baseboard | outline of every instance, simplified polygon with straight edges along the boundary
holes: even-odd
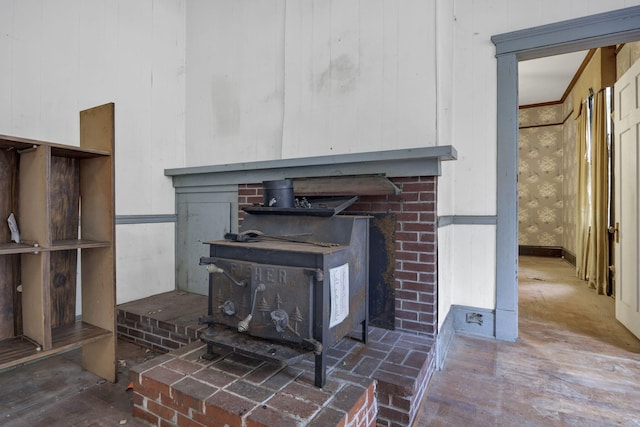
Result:
[[[523,245],[519,245],[519,255],[531,256],[550,257],[554,257],[559,258],[563,256],[564,249],[562,247],[550,246],[537,246]]]
[[[562,253],[563,258],[568,262],[574,266],[576,266],[576,255],[563,248]]]
[[[470,335],[477,336],[482,338],[495,339],[496,320],[495,311],[491,310],[465,306],[456,305],[452,305],[442,324],[435,341],[435,370],[442,370],[446,362],[446,357],[453,339],[456,334]]]
[[[495,330],[496,326],[495,311],[493,310],[457,305],[452,305],[449,315],[453,318],[453,327],[456,333],[461,333],[488,338],[495,338]]]
[[[450,310],[442,324],[436,338],[435,347],[435,370],[442,370],[445,362],[448,351],[456,331],[455,332],[452,310]]]

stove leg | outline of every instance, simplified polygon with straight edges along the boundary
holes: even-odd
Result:
[[[316,387],[323,388],[326,382],[326,355],[324,351],[319,354],[315,354],[315,381],[314,383]]]
[[[207,360],[213,360],[218,357],[218,355],[214,353],[212,344],[207,343],[207,349],[206,353],[201,356],[202,359]]]
[[[368,319],[364,319],[362,323],[362,343],[366,345],[368,340]]]

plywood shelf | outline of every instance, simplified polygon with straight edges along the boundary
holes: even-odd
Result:
[[[51,147],[51,152],[53,156],[76,158],[88,158],[106,156],[111,156],[112,152],[104,150],[91,148],[73,146],[33,139],[23,138],[5,135],[0,135],[0,149],[13,150],[20,152],[36,148],[40,146],[47,146]]]
[[[64,240],[54,241],[50,250],[65,250],[82,249],[101,248],[110,247],[112,243],[105,241],[98,241],[83,239],[68,239]]]
[[[0,370],[25,363],[85,345],[99,340],[108,339],[113,335],[112,331],[106,330],[80,321],[73,324],[52,329],[52,348],[48,350],[43,350],[41,345],[30,339],[25,336],[17,337],[0,341]]]
[[[61,240],[53,241],[51,247],[48,248],[40,246],[35,246],[31,244],[19,243],[8,243],[0,244],[0,255],[7,255],[29,253],[36,253],[48,251],[54,251],[67,250],[82,249],[101,248],[110,247],[112,243],[105,241],[98,241],[83,239],[67,239],[65,240]]]
[[[41,250],[41,248],[35,247],[32,245],[21,243],[4,243],[0,245],[0,255],[7,255],[27,253],[32,253]]]
[[[110,381],[116,380],[115,350],[116,342],[115,311],[115,266],[114,249],[115,241],[114,172],[114,104],[106,104],[80,112],[80,147],[0,134],[0,218],[6,218],[13,212],[24,243],[12,243],[8,227],[0,227],[0,259],[0,330],[0,369],[33,360],[74,347],[82,347],[84,368]],[[84,322],[76,322],[76,312],[81,312]],[[77,299],[77,286],[81,286],[81,300]]]

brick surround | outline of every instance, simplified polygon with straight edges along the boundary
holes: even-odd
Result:
[[[398,195],[374,196],[360,196],[358,202],[347,210],[368,213],[392,213],[396,215],[395,290],[395,328],[399,330],[413,332],[435,338],[437,331],[437,226],[436,199],[437,176],[389,178],[402,192]],[[241,184],[238,189],[239,219],[240,223],[245,216],[244,207],[263,203],[262,184]]]
[[[135,384],[134,415],[154,425],[208,425],[269,426],[283,425],[374,426],[384,427],[413,425],[435,366],[433,343],[437,334],[437,233],[436,196],[437,176],[389,178],[401,191],[399,195],[375,196],[362,195],[349,211],[361,213],[387,213],[395,216],[395,331],[371,327],[367,346],[346,337],[328,351],[327,386],[323,389],[313,388],[313,363],[311,358],[288,367],[269,365],[232,354],[224,354],[212,362],[199,359],[205,347],[196,339],[203,327],[197,324],[197,317],[206,312],[206,297],[202,296],[202,308],[185,315],[179,301],[193,297],[183,292],[150,298],[149,302],[126,304],[118,308],[118,331],[121,336],[155,349],[169,353],[132,369],[132,380]],[[261,183],[238,184],[239,224],[246,215],[242,208],[263,202]],[[221,384],[218,377],[226,378]]]

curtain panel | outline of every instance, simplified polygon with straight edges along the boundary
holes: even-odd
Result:
[[[577,126],[578,184],[576,207],[576,274],[578,278],[588,281],[590,286],[597,290],[598,294],[606,294],[607,287],[609,260],[609,238],[608,231],[609,219],[608,215],[609,207],[609,161],[608,142],[606,96],[604,89],[599,91],[594,95],[591,114],[588,110],[588,99],[582,103]]]
[[[590,216],[591,220],[591,229],[588,254],[588,276],[590,285],[597,290],[598,294],[605,294],[607,289],[609,258],[609,236],[608,232],[609,220],[609,159],[607,121],[606,95],[604,89],[597,92],[594,99],[593,108],[592,137],[591,186],[592,199]]]
[[[578,121],[576,133],[577,142],[576,146],[577,150],[578,182],[576,201],[576,273],[577,277],[583,280],[587,280],[588,268],[587,270],[590,228],[589,207],[589,159],[587,154],[588,108],[587,101],[583,101],[577,119]]]

